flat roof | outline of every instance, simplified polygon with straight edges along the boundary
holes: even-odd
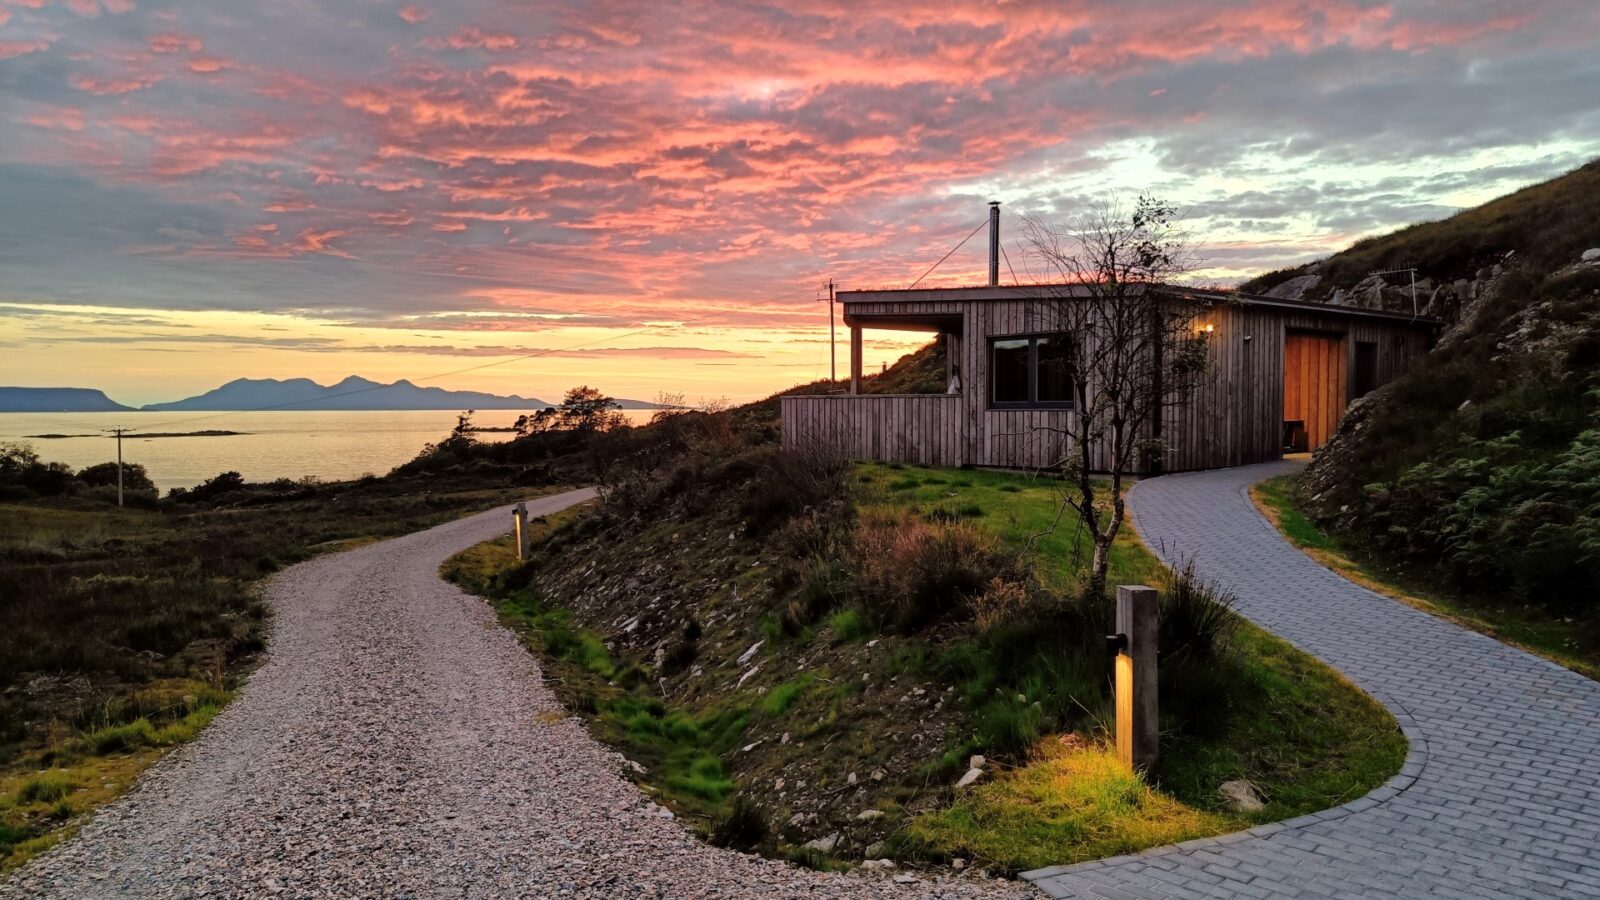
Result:
[[[844,304],[878,302],[912,303],[923,302],[981,302],[1036,299],[1048,299],[1061,296],[1064,289],[1073,289],[1073,293],[1088,296],[1086,289],[1079,285],[1059,283],[1038,283],[1025,285],[940,287],[902,289],[863,289],[839,291],[836,298]],[[1161,292],[1192,299],[1285,309],[1329,316],[1379,319],[1397,324],[1436,328],[1445,324],[1441,319],[1399,312],[1272,297],[1231,291],[1162,285]],[[1052,297],[1039,298],[1036,293],[1045,289],[1052,291]]]

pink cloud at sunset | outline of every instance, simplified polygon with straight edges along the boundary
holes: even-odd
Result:
[[[1575,165],[1600,152],[1600,6],[1566,0],[1441,3],[1335,0],[1155,2],[747,3],[646,4],[612,1],[531,4],[348,2],[304,6],[0,0],[0,205],[19,212],[0,223],[0,301],[275,316],[307,335],[361,328],[439,333],[460,347],[462,331],[539,333],[550,346],[711,313],[695,344],[771,364],[722,382],[720,392],[749,397],[788,384],[826,332],[826,310],[811,301],[828,276],[848,286],[906,284],[980,222],[987,199],[1003,200],[1008,233],[1020,213],[1067,218],[1111,194],[1155,190],[1183,205],[1206,262],[1200,277],[1225,282],[1333,250],[1353,238],[1423,219]],[[338,361],[280,344],[251,350],[248,375],[338,374]],[[664,356],[615,377],[662,383],[700,377],[687,357]],[[974,280],[984,262],[975,242],[929,278],[935,285]],[[70,377],[71,343],[28,358],[44,382]],[[140,369],[157,364],[150,342],[114,350]],[[0,342],[37,342],[37,331],[0,331]],[[424,353],[396,349],[395,364],[427,365]],[[910,339],[878,347],[891,359]]]

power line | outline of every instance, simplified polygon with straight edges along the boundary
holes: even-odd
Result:
[[[988,224],[988,219],[986,218],[954,247],[910,285],[910,288],[915,288],[918,284],[965,244],[971,237]]]
[[[1020,285],[1020,281],[1017,277],[1015,272],[1009,260],[1009,257],[1002,244],[1000,248],[1002,256],[1005,260],[1007,268],[1011,275],[1014,285]]]

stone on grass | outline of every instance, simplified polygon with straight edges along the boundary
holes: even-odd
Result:
[[[869,821],[883,817],[884,813],[880,810],[870,809],[861,812],[855,816],[856,820],[861,821]]]
[[[1589,261],[1600,260],[1600,247],[1587,249],[1581,255],[1581,259],[1584,261]]]
[[[823,853],[831,853],[837,847],[839,840],[839,835],[835,833],[825,837],[819,838],[806,842],[803,846],[804,849],[812,850]]]
[[[1252,812],[1261,810],[1266,806],[1259,792],[1252,783],[1246,780],[1241,779],[1224,782],[1219,788],[1219,792],[1222,796],[1235,811],[1242,812]]]
[[[742,666],[748,663],[760,649],[766,641],[760,640],[752,645],[742,654],[737,658],[737,664]]]
[[[985,774],[983,769],[977,768],[971,768],[956,782],[956,787],[961,788],[971,786],[982,778]]]

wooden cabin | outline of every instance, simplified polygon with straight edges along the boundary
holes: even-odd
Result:
[[[991,286],[984,287],[845,291],[838,295],[850,336],[850,393],[784,396],[781,401],[784,444],[796,448],[822,441],[853,458],[930,465],[1034,469],[1053,465],[1063,457],[1064,425],[1074,413],[1069,395],[1051,383],[1050,366],[1064,354],[1072,336],[1050,331],[1050,305],[1060,302],[1061,288]],[[1432,345],[1439,322],[1397,313],[1214,291],[1161,288],[1167,301],[1202,304],[1199,322],[1209,346],[1209,376],[1181,407],[1164,411],[1161,433],[1169,449],[1159,466],[1166,472],[1250,464],[1279,459],[1287,451],[1315,450],[1329,438],[1350,402],[1397,377]],[[946,394],[890,395],[860,393],[862,333],[867,329],[927,332],[946,342],[949,371],[959,382]]]

